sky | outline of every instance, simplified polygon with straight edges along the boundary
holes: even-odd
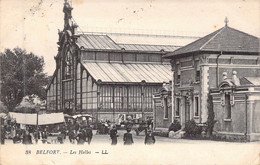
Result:
[[[148,32],[156,32],[167,31],[176,34],[203,36],[225,26],[224,20],[226,16],[229,21],[228,25],[234,28],[245,32],[255,36],[260,37],[260,1],[258,0],[172,0],[86,0],[71,0],[73,9],[72,15],[82,31],[91,31],[99,29],[102,31],[111,31],[111,29],[123,31],[138,31],[137,29]],[[52,75],[55,69],[55,62],[54,58],[57,54],[58,28],[62,30],[64,25],[63,0],[0,0],[0,51],[3,52],[5,48],[9,48],[20,47],[39,56],[43,56],[45,60],[45,66],[44,70],[48,75]]]

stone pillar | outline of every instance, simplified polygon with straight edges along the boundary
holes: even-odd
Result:
[[[202,66],[201,69],[201,109],[200,107],[201,111],[201,123],[205,123],[207,120],[208,113],[207,106],[207,99],[209,91],[209,66]]]
[[[100,100],[100,83],[97,83],[97,105],[96,118],[96,126],[97,126],[99,118],[99,113],[101,109]]]
[[[174,102],[175,104],[175,99],[174,95],[175,91],[174,89],[175,87],[174,82],[175,78],[174,80],[175,73],[173,69],[172,70],[172,79],[171,88],[172,86],[171,96],[172,108],[171,106],[172,118],[172,124],[174,122],[175,116],[175,112],[174,114],[175,110],[175,106]]]

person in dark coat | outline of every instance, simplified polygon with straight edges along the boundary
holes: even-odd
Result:
[[[79,122],[77,121],[75,121],[75,125],[74,126],[76,131],[78,131],[80,128]]]
[[[68,134],[68,135],[70,142],[70,143],[74,144],[75,142],[76,137],[75,130],[70,130]]]
[[[85,136],[82,131],[83,130],[80,130],[77,136],[77,144],[82,144],[80,145],[84,144],[85,140]]]
[[[132,145],[134,143],[133,140],[131,132],[130,134],[131,130],[129,127],[127,130],[127,133],[125,133],[123,138],[124,144],[125,145]]]
[[[117,140],[118,134],[117,136],[118,132],[116,128],[116,126],[112,126],[114,127],[110,130],[110,137],[112,141],[111,145],[116,145],[117,144]]]
[[[153,135],[151,130],[148,130],[148,131],[145,138],[145,142],[143,142],[147,145],[150,145],[155,143],[155,139],[154,135]]]
[[[58,142],[61,144],[65,143],[64,142],[64,137],[63,133],[60,132],[57,138]]]
[[[40,134],[38,130],[36,129],[33,134],[34,135],[35,143],[38,144],[38,140],[40,139]]]
[[[13,138],[13,143],[16,144],[21,143],[21,139],[19,134],[17,133]]]
[[[30,131],[25,131],[24,136],[23,134],[23,139],[22,143],[25,144],[32,144],[32,138],[29,132]]]
[[[91,142],[93,134],[92,129],[89,124],[88,126],[87,124],[86,133],[86,137],[89,145]]]
[[[4,131],[6,131],[4,126],[2,124],[1,126],[1,133],[0,131],[1,139],[1,144],[5,144],[5,136],[6,132]]]
[[[45,127],[44,131],[41,132],[41,135],[43,144],[45,144],[47,141],[48,136],[47,129]]]

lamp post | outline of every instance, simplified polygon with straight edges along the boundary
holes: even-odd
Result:
[[[142,118],[143,122],[145,120],[144,111],[144,88],[146,84],[146,82],[147,81],[143,80],[141,82],[141,104]]]
[[[38,138],[39,133],[38,124],[38,120],[40,108],[40,106],[36,106],[35,108],[36,112],[36,130],[37,130],[36,134],[37,132],[36,137],[36,143],[38,143],[39,136]]]

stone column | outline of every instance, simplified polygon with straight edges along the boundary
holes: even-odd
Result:
[[[174,83],[175,85],[175,78],[174,80],[175,72],[172,64],[172,70],[171,68],[172,72],[172,79],[171,88],[172,86],[171,96],[172,100],[171,98],[172,105],[171,109],[172,115],[172,124],[174,121],[175,115],[174,111],[175,113],[175,103],[174,105],[175,101],[175,96],[174,98],[175,88],[174,90],[175,86]]]
[[[207,120],[208,113],[207,106],[207,99],[209,91],[209,66],[202,66],[201,69],[201,107],[200,105],[201,113],[201,123],[205,123]]]

